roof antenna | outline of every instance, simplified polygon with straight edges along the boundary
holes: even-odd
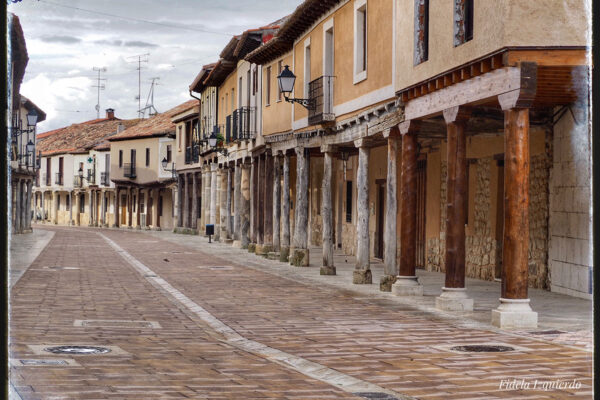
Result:
[[[101,78],[101,73],[107,71],[107,67],[93,67],[93,70],[98,72],[97,85],[91,86],[97,88],[97,103],[95,107],[95,108],[97,112],[97,119],[101,118],[100,117],[99,110],[100,112],[100,90],[105,90],[105,85],[100,81],[104,81],[108,80],[105,78]]]

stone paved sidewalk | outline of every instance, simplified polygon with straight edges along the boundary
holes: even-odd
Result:
[[[203,237],[173,235],[168,232],[139,232],[126,230],[53,228],[54,238],[13,289],[14,315],[11,325],[12,380],[24,399],[59,398],[211,398],[260,398],[291,399],[362,398],[343,389],[340,379],[348,379],[402,396],[427,399],[563,398],[571,395],[591,399],[592,354],[575,344],[563,345],[520,332],[501,332],[474,318],[461,318],[400,301],[387,293],[380,293],[376,285],[351,285],[343,266],[338,277],[320,277],[317,268],[295,268],[217,243],[209,245]],[[19,360],[60,359],[45,352],[37,353],[34,345],[85,344],[115,346],[118,351],[100,356],[70,356],[79,366],[20,366]],[[503,353],[456,353],[449,347],[468,344],[496,344],[510,346],[516,350]],[[541,384],[574,381],[581,387],[544,390]],[[125,327],[125,321],[156,321],[161,328]],[[95,320],[94,325],[77,326],[77,320]],[[527,390],[514,388],[518,381],[531,385]],[[277,359],[277,354],[289,354],[289,360]]]

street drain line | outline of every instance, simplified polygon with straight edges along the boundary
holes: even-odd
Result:
[[[355,394],[359,393],[363,394],[367,393],[371,396],[378,394],[382,397],[370,397],[368,398],[395,399],[410,400],[415,398],[403,395],[369,382],[356,378],[307,359],[273,348],[259,342],[248,339],[244,337],[176,289],[129,253],[103,234],[98,233],[116,252],[139,272],[142,276],[158,285],[168,297],[172,297],[196,315],[214,330],[225,338],[224,342],[243,351],[257,355],[265,359],[294,370],[312,378],[319,380],[349,393]]]

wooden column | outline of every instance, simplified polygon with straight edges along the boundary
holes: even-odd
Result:
[[[212,163],[210,167],[210,197],[209,224],[215,225],[214,226],[216,234],[218,228],[217,221],[217,169],[218,165],[216,163]]]
[[[281,156],[277,154],[273,156],[273,176],[272,213],[273,251],[278,253],[280,250],[280,237],[281,215]]]
[[[298,266],[309,266],[308,233],[308,188],[310,168],[310,158],[308,153],[304,147],[297,147],[295,150],[297,159],[296,190],[296,198],[295,219],[293,240],[293,244],[290,250],[289,261],[291,265]]]
[[[387,156],[386,201],[385,212],[384,239],[384,273],[380,281],[380,291],[391,291],[391,286],[395,281],[398,274],[397,255],[397,236],[398,188],[397,181],[398,169],[397,171],[398,157],[398,150],[400,138],[400,133],[398,127],[394,127],[384,133],[384,137],[387,138]]]
[[[226,165],[218,171],[220,171],[218,178],[219,182],[219,227],[220,229],[219,240],[223,242],[228,238],[227,229],[227,220],[228,216],[227,209],[227,185],[228,169]]]
[[[240,239],[242,248],[247,248],[250,242],[249,234],[250,224],[250,165],[246,164],[241,164],[241,178],[240,199],[241,203],[240,208],[241,208],[240,227]]]
[[[264,205],[265,191],[265,164],[264,155],[258,156],[258,202],[257,206],[258,210],[257,231],[257,246],[256,253],[260,255],[262,250],[262,246],[264,243],[264,219],[265,209]]]
[[[232,207],[232,196],[231,189],[233,181],[233,170],[230,166],[227,170],[226,205],[226,223],[227,239],[233,239],[233,225],[231,221],[232,213],[231,211]]]
[[[81,203],[80,194],[77,192],[73,192],[74,197],[75,201],[74,204],[72,202],[72,208],[73,210],[73,205],[75,207],[74,212],[73,225],[78,226],[80,225],[80,211]]]
[[[190,228],[190,223],[189,218],[190,214],[189,193],[189,173],[183,173],[183,179],[184,183],[183,184],[183,227]],[[150,192],[149,195],[150,197]]]
[[[467,298],[465,290],[465,230],[468,181],[467,176],[466,142],[465,127],[470,115],[470,109],[463,106],[445,109],[443,113],[447,128],[447,190],[446,213],[446,227],[445,282],[442,295],[436,298],[436,308],[448,311],[473,311],[473,300]]]
[[[210,224],[211,197],[211,178],[210,165],[206,165],[203,177],[204,185],[204,193],[203,197],[204,211],[204,225]]]
[[[255,236],[255,226],[254,222],[256,217],[255,216],[255,205],[256,201],[255,194],[255,187],[256,165],[254,157],[250,158],[249,185],[249,234],[249,251],[253,251],[252,243],[253,245],[256,239]]]
[[[154,227],[155,230],[160,230],[160,216],[158,211],[159,209],[159,201],[160,191],[159,187],[154,189],[149,189],[149,193],[151,193],[153,198],[152,205],[153,203],[152,210],[152,220]]]
[[[273,156],[267,153],[265,156],[265,165],[264,169],[265,173],[264,188],[264,210],[265,208],[264,217],[264,227],[263,252],[265,255],[273,251],[273,189],[274,173],[273,175],[274,163]]]
[[[280,252],[280,261],[285,262],[289,262],[290,240],[290,155],[284,152],[283,161],[283,166],[282,173],[283,177],[282,198],[282,212],[281,219],[282,217]]]
[[[233,232],[235,241],[240,241],[240,198],[241,176],[241,167],[238,161],[235,165],[234,180],[233,202],[234,210],[234,218],[233,216],[234,223]]]
[[[322,240],[323,262],[320,272],[321,275],[336,275],[336,269],[334,265],[333,222],[332,182],[333,158],[334,147],[327,145],[323,145],[320,152],[324,153],[324,165],[322,185],[322,200],[321,205],[322,227]]]
[[[423,288],[418,282],[415,271],[416,267],[416,242],[417,198],[417,172],[418,144],[417,139],[418,125],[417,121],[405,121],[398,126],[402,137],[402,161],[401,184],[401,250],[399,266],[399,274],[396,281],[392,287],[393,294],[401,296],[418,296],[423,294]]]
[[[45,220],[45,205],[44,192],[43,189],[40,193],[41,209],[41,219],[43,223]]]
[[[69,215],[69,225],[73,226],[74,225],[73,214],[73,209],[75,206],[75,204],[73,202],[73,191],[69,191],[69,202],[70,206]]]
[[[132,189],[130,186],[127,191],[127,202],[128,220],[128,227],[131,228],[132,226],[132,216],[133,218],[132,208],[133,202]]]
[[[369,193],[368,168],[370,152],[367,140],[363,139],[355,140],[355,146],[359,148],[359,155],[357,177],[357,212],[356,235],[357,240],[356,251],[356,262],[353,274],[353,284],[372,284],[372,274],[370,268],[370,248],[369,225],[369,216],[370,212],[369,205]]]
[[[113,227],[118,227],[120,226],[119,215],[119,204],[120,190],[119,186],[116,186],[115,189],[114,213],[114,220]],[[79,194],[78,197],[77,201],[78,205],[77,209],[79,214],[79,206],[80,208],[79,201]],[[79,220],[78,223],[79,225]]]
[[[189,224],[189,228],[197,229],[198,205],[197,199],[198,187],[197,181],[198,181],[197,177],[197,173],[195,171],[191,173],[192,182],[191,199],[191,212]],[[190,198],[188,193],[185,194],[186,198],[189,204]],[[189,190],[189,186],[186,184],[186,191]]]
[[[182,227],[184,226],[183,221],[183,215],[184,211],[183,202],[184,201],[183,196],[184,196],[183,192],[184,180],[182,176],[182,174],[178,174],[177,195],[177,209],[178,213],[177,218],[177,225],[178,227]]]
[[[28,179],[30,180],[27,180],[25,185],[27,190],[26,197],[26,205],[25,209],[26,209],[25,229],[30,230],[31,230],[31,222],[32,218],[31,213],[32,207],[31,209],[32,197],[33,183],[32,179]]]

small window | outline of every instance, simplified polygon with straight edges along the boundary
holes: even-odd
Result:
[[[473,0],[454,0],[454,45],[455,47],[465,43],[473,39]]]
[[[171,162],[172,160],[172,152],[171,145],[167,145],[167,152],[166,156],[167,162]]]
[[[282,70],[282,60],[279,60],[278,63],[278,76],[281,74]],[[278,84],[278,93],[277,100],[279,103],[282,99],[282,93]]]
[[[266,105],[269,106],[271,101],[270,102],[271,82],[271,66],[268,66],[266,70],[266,74],[265,78],[266,82],[265,101]]]
[[[146,154],[145,165],[148,167],[150,164],[150,148],[146,148]]]
[[[354,76],[354,83],[366,79],[367,63],[367,6],[366,1],[355,1],[355,43]]]
[[[414,35],[414,65],[417,65],[428,60],[428,36],[429,14],[429,0],[415,0],[415,12]]]
[[[123,150],[119,150],[119,168],[122,168],[123,164]]]
[[[347,181],[346,184],[346,222],[351,224],[352,220],[352,181]]]
[[[309,94],[309,84],[311,80],[311,53],[310,40],[306,40],[304,46],[304,98],[308,98]]]
[[[179,125],[178,130],[178,151],[181,152],[182,136],[182,125]]]

